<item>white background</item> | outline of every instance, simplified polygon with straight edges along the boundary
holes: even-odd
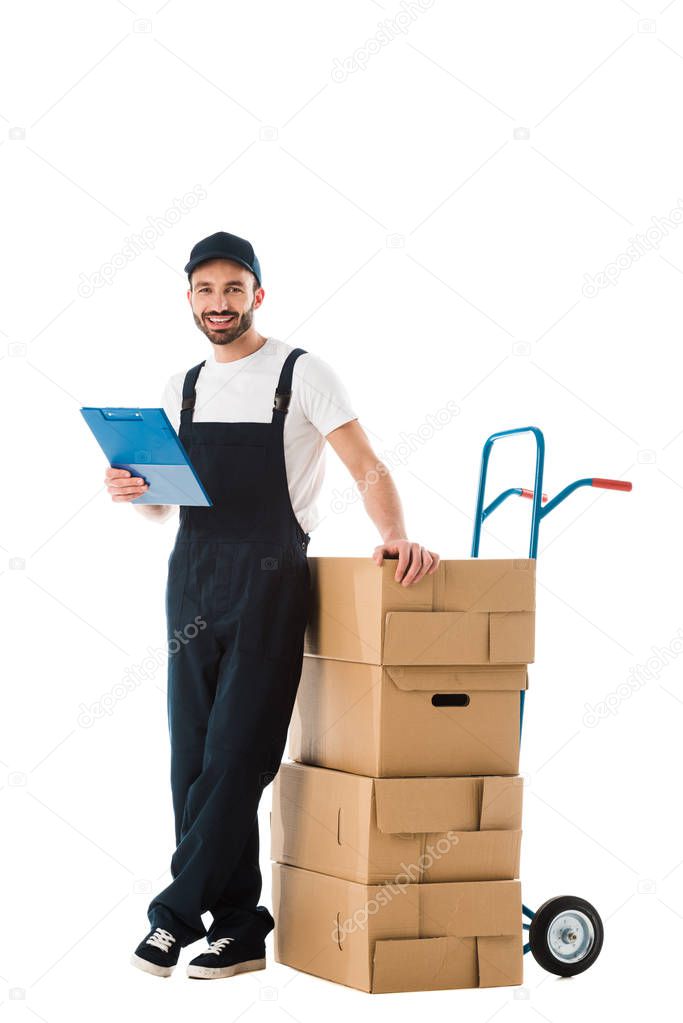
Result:
[[[475,1020],[573,1020],[608,1011],[613,1018],[643,1017],[657,1001],[679,999],[683,840],[680,817],[683,440],[679,347],[683,252],[680,99],[683,82],[683,2],[445,2],[404,7],[388,0],[226,3],[180,0],[43,3],[5,6],[0,46],[2,210],[0,356],[3,497],[0,524],[4,681],[0,725],[3,921],[0,937],[0,1013],[55,1023],[88,1012],[106,1020],[159,1011],[167,1021],[217,1011],[222,1019],[316,1020],[323,1005],[330,1021],[364,1010],[391,1021],[425,1010]],[[80,417],[80,405],[157,405],[168,376],[205,358],[209,345],[192,322],[182,268],[195,241],[221,228],[250,238],[260,258],[266,295],[256,328],[321,355],[339,372],[379,457],[398,455],[394,472],[410,536],[447,558],[468,557],[481,444],[495,430],[532,424],[543,428],[547,445],[546,491],[552,495],[575,478],[605,475],[634,481],[631,494],[581,489],[543,522],[538,567],[537,647],[527,700],[522,760],[526,780],[522,875],[524,901],[534,909],[553,894],[580,894],[598,905],[607,926],[604,951],[594,968],[574,981],[557,981],[526,956],[524,988],[368,996],[274,964],[268,937],[268,970],[215,985],[192,985],[181,967],[165,983],[130,968],[127,957],[147,930],[146,905],[167,882],[173,835],[163,661],[104,718],[85,728],[78,716],[165,642],[162,592],[176,519],[159,527],[109,499],[102,485],[106,463]],[[332,501],[352,480],[329,448],[323,519],[308,554],[370,556],[380,537],[357,498],[340,514]],[[484,557],[526,553],[529,504],[518,499],[496,512],[481,547]],[[489,489],[532,484],[533,447],[528,439],[497,446]],[[261,803],[263,901],[270,906],[269,786]],[[112,274],[112,259],[153,223],[148,247]],[[459,408],[451,422],[399,447],[451,401]],[[207,196],[164,227],[158,220],[198,186]],[[83,284],[104,268],[110,281],[83,298]],[[588,712],[603,701],[612,709],[603,720]]]

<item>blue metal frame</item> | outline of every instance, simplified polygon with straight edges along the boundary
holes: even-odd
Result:
[[[526,916],[529,920],[533,920],[535,913],[523,904],[522,905],[522,910],[523,916]],[[531,948],[530,944],[528,942],[523,945],[523,955],[529,952]],[[523,930],[529,931],[531,925],[527,923],[523,923],[522,926]]]
[[[577,489],[584,486],[603,486],[610,484],[617,489],[630,489],[630,484],[620,484],[612,480],[595,480],[591,478],[582,478],[568,485],[544,506],[542,489],[545,454],[545,441],[540,428],[530,426],[497,432],[491,435],[486,441],[483,448],[476,506],[471,556],[476,559],[479,555],[482,524],[509,496],[525,494],[523,488],[509,488],[500,494],[484,508],[484,500],[489,460],[494,443],[502,438],[525,433],[532,433],[536,441],[536,462],[531,519],[529,559],[537,559],[539,532],[541,520]],[[520,744],[524,712],[525,690],[520,690]],[[535,913],[526,906],[522,905],[523,916],[533,921]],[[531,947],[527,941],[522,948],[524,954],[530,951]],[[528,931],[531,924],[522,923],[523,930]]]
[[[477,498],[471,556],[478,558],[483,521],[501,504],[510,496],[523,493],[521,488],[511,488],[503,492],[484,509],[484,501],[489,460],[494,443],[501,438],[530,432],[534,435],[536,442],[536,460],[534,490],[532,504],[529,558],[536,559],[537,553],[540,521],[547,508],[542,507],[543,494],[542,489],[545,454],[545,443],[543,433],[539,428],[530,426],[503,431],[491,435],[486,441],[483,449]],[[520,742],[523,723],[525,696],[525,690],[520,690]],[[552,504],[558,504],[557,498]]]
[[[506,491],[497,498],[484,511],[484,498],[489,461],[494,442],[504,437],[530,432],[535,436],[537,449],[534,491],[531,519],[531,528],[529,558],[537,558],[539,524],[543,513],[546,509],[542,509],[542,487],[545,452],[545,442],[541,430],[536,427],[523,427],[499,432],[492,435],[485,442],[482,455],[471,556],[478,557],[483,520],[511,494],[521,492],[516,489]]]
[[[484,508],[484,501],[489,460],[494,443],[502,438],[531,432],[535,437],[537,449],[531,520],[529,559],[537,559],[540,524],[543,518],[580,487],[589,486],[610,486],[616,489],[630,489],[631,485],[620,481],[589,478],[582,478],[569,484],[544,506],[542,489],[545,454],[545,443],[542,431],[536,427],[530,426],[502,431],[492,434],[486,441],[483,448],[475,516],[471,556],[478,557],[483,523],[509,496],[527,494],[522,488],[509,488],[501,493]],[[520,690],[520,739],[523,723],[525,696],[525,690]]]

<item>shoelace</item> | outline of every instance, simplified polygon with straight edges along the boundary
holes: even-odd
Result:
[[[150,936],[146,941],[147,944],[153,945],[159,948],[163,951],[168,952],[171,943],[176,941],[176,938],[171,933],[164,929],[157,927],[153,935]]]
[[[224,937],[211,942],[206,954],[211,953],[219,954],[229,943],[235,940],[234,937]]]

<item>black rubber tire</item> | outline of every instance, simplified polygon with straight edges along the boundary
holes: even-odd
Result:
[[[591,967],[599,955],[602,948],[604,937],[604,929],[602,921],[596,909],[586,900],[573,896],[559,896],[547,900],[536,912],[531,922],[528,937],[531,952],[535,959],[545,970],[558,976],[569,977],[579,974]],[[584,957],[576,962],[564,962],[556,957],[550,948],[547,939],[548,929],[552,921],[559,913],[577,910],[583,913],[591,922],[594,932],[593,944]]]

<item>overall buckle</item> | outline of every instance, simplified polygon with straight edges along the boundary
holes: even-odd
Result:
[[[287,413],[289,403],[291,396],[291,391],[287,392],[280,392],[276,390],[274,401],[273,411],[277,410]]]

